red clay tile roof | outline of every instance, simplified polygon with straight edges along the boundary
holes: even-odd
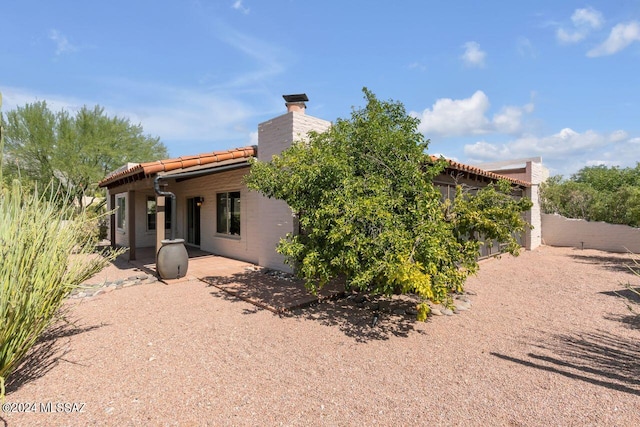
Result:
[[[499,174],[482,169],[478,167],[457,162],[449,159],[444,159],[448,164],[447,168],[458,171],[467,172],[476,175],[481,176],[495,180],[504,179],[514,184],[519,185],[525,187],[529,187],[532,185],[528,182],[524,181]],[[431,160],[435,162],[441,158],[431,155]]]
[[[255,157],[257,154],[257,146],[248,146],[229,150],[217,151],[190,156],[185,156],[177,158],[141,163],[128,169],[114,173],[109,175],[99,182],[99,187],[106,187],[121,180],[128,178],[135,180],[154,175],[160,172],[166,172],[201,165],[211,164],[233,159]]]
[[[248,146],[234,149],[213,152],[190,156],[184,156],[177,158],[141,163],[127,169],[109,175],[99,182],[99,187],[107,187],[114,184],[118,185],[125,182],[133,181],[154,175],[161,172],[165,172],[197,166],[222,162],[228,160],[253,157],[257,155],[257,146]],[[473,166],[460,163],[449,159],[445,159],[448,163],[447,169],[465,172],[495,180],[505,179],[517,185],[528,187],[532,184],[527,182],[501,175]],[[436,156],[430,156],[434,162],[440,159]]]

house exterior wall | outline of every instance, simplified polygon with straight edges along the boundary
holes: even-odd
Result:
[[[153,247],[155,244],[155,230],[148,231],[146,217],[146,201],[148,196],[155,197],[155,193],[151,190],[144,192],[136,191],[135,194],[136,247]],[[116,228],[116,245],[129,247],[129,235],[130,225],[127,220],[124,231]],[[124,197],[126,201],[126,210],[128,211],[131,201],[127,192],[116,193],[116,200],[120,197]],[[109,198],[107,198],[107,210],[113,209],[110,205]],[[110,230],[110,225],[108,222],[108,234]],[[127,213],[124,217],[128,218]]]
[[[173,192],[176,196],[176,215],[177,223],[175,237],[187,240],[187,199],[193,197],[204,197],[204,202],[200,210],[201,232],[200,248],[205,251],[254,263],[258,263],[258,250],[257,241],[259,223],[258,200],[258,194],[247,189],[243,182],[244,176],[249,171],[248,167],[240,169],[191,179],[177,183],[173,180],[168,180],[167,191]],[[216,193],[240,190],[241,196],[241,234],[239,238],[216,233]],[[139,189],[135,191],[136,247],[154,247],[156,242],[156,230],[147,230],[147,197],[157,197],[153,189],[148,188],[143,190]],[[127,222],[124,231],[116,229],[116,245],[129,247],[129,234],[130,226]],[[115,193],[116,199],[121,196],[125,197],[127,212],[130,206],[129,194],[125,192]],[[170,230],[166,229],[165,238],[170,238]],[[170,204],[170,197],[165,201]]]
[[[596,249],[606,251],[623,253],[627,252],[640,253],[640,228],[635,228],[624,225],[610,224],[602,222],[594,222],[578,219],[569,219],[556,214],[542,214],[542,237],[544,244],[551,246],[572,247],[583,249]]]
[[[547,169],[543,167],[542,163],[529,161],[526,165],[527,176],[526,181],[530,182],[531,186],[527,189],[526,194],[532,202],[532,207],[526,214],[526,219],[534,228],[527,231],[525,238],[525,247],[531,251],[542,244],[542,227],[540,193],[540,184],[548,178],[549,174]]]
[[[128,225],[129,224],[125,224],[125,229],[123,230],[116,228],[115,237],[116,235],[116,245],[121,246],[129,246]],[[111,206],[110,199],[108,196],[107,201],[107,210],[110,211],[114,210],[116,207],[118,198],[123,197],[125,198],[125,206],[129,206],[129,198],[127,192],[121,193],[115,193],[116,201],[116,206]],[[108,222],[107,235],[110,235],[111,224]]]
[[[281,238],[294,231],[294,217],[290,207],[282,200],[269,199],[261,195],[256,195],[258,204],[257,233],[258,265],[285,271],[292,271],[291,267],[285,264],[283,256],[276,252],[276,248]],[[258,125],[258,160],[267,162],[271,160],[273,155],[278,154],[291,145],[293,141],[304,140],[309,131],[323,132],[331,126],[330,122],[307,115],[301,112],[292,111]]]
[[[186,239],[187,233],[187,199],[194,197],[203,197],[204,201],[200,209],[200,248],[205,251],[224,256],[254,263],[258,263],[258,249],[256,244],[258,233],[258,194],[247,189],[243,182],[244,176],[249,172],[248,168],[239,169],[191,179],[177,183],[169,181],[168,191],[175,192],[177,199],[177,222],[176,237]],[[230,236],[217,233],[216,226],[216,193],[236,191],[241,192],[240,213],[240,237]]]
[[[526,189],[525,194],[532,202],[532,208],[524,214],[526,221],[532,225],[533,229],[526,231],[524,245],[526,249],[533,250],[542,244],[542,231],[541,208],[539,189],[540,189],[540,184],[548,178],[549,173],[539,160],[533,161],[527,161],[524,172],[518,171],[516,172],[508,170],[492,169],[493,172],[512,178],[529,182],[532,185]]]
[[[136,224],[136,247],[151,247],[155,246],[156,234],[156,230],[148,230],[147,225],[147,198],[152,196],[155,200],[156,195],[152,189],[144,192],[140,191],[136,191],[136,204],[135,208]]]
[[[187,239],[187,199],[194,197],[203,197],[204,201],[200,209],[200,248],[205,251],[285,271],[291,271],[291,267],[285,264],[283,256],[276,252],[278,242],[289,233],[297,233],[297,223],[290,207],[282,200],[270,199],[246,188],[243,177],[249,172],[249,168],[245,167],[177,182],[167,175],[165,181],[168,185],[165,190],[176,194],[176,238]],[[267,162],[287,148],[295,141],[306,140],[310,131],[323,132],[331,126],[330,122],[303,114],[304,110],[295,110],[262,123],[258,127],[258,160]],[[127,209],[135,202],[136,247],[154,247],[156,243],[156,230],[147,230],[147,196],[156,197],[153,187],[153,176],[127,183],[109,190],[109,194],[124,195],[127,199]],[[524,173],[512,177],[531,182],[533,186],[525,191],[535,205],[527,215],[527,219],[536,228],[525,237],[527,250],[538,246],[542,238],[538,194],[539,184],[546,179],[545,170],[540,162],[528,162]],[[218,193],[239,191],[241,195],[241,231],[239,237],[219,234],[216,229],[216,197]],[[477,187],[485,186],[488,179],[461,172],[454,177],[444,174],[436,178],[436,183],[446,198],[457,183]],[[124,231],[116,230],[115,244],[129,246],[129,223]],[[493,242],[486,242],[485,251],[489,254],[499,250]],[[130,195],[129,190],[135,193],[135,201],[129,201]],[[170,233],[166,230],[167,239]]]

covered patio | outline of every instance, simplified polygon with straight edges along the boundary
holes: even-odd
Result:
[[[183,283],[197,280],[220,289],[233,296],[262,308],[279,314],[294,309],[306,307],[324,299],[336,297],[344,292],[344,287],[336,284],[324,288],[318,295],[314,295],[307,291],[302,281],[286,273],[261,267],[254,264],[217,255],[193,247],[187,246],[189,261],[187,273],[183,278],[167,280],[159,278],[159,283],[172,286],[179,286]],[[135,260],[130,260],[128,253],[121,255],[120,260],[121,265],[129,265],[151,275],[157,276],[155,260],[155,247],[137,248],[137,255]],[[123,270],[123,277],[132,274]]]

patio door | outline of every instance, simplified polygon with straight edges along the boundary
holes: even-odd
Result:
[[[187,243],[197,246],[200,246],[200,207],[202,203],[202,197],[196,197],[192,198],[187,198]]]

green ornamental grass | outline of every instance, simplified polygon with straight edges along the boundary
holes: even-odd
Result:
[[[90,255],[94,250],[94,241],[86,233],[88,223],[94,220],[85,212],[73,212],[73,206],[69,198],[52,195],[53,187],[46,196],[33,192],[25,192],[19,183],[15,182],[9,189],[0,185],[0,400],[4,398],[6,379],[20,364],[41,335],[51,324],[69,293],[105,266],[117,253],[106,256]]]

